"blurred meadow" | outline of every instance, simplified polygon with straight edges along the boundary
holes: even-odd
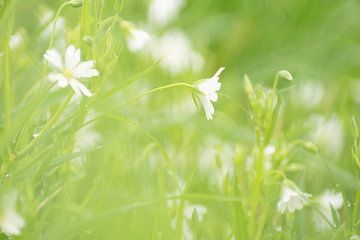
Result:
[[[96,0],[44,1],[0,0],[0,239],[160,239],[169,240],[342,239],[360,240],[360,129],[360,2],[356,0],[314,1],[258,0]]]

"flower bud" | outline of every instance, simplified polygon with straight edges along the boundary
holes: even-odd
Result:
[[[290,80],[288,81],[293,81],[293,78],[291,74],[286,70],[282,70],[278,72],[278,75],[284,78],[285,79]]]
[[[83,3],[83,0],[70,0],[70,2],[69,2],[71,6],[75,8],[82,7]]]

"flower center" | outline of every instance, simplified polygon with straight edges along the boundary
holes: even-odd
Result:
[[[63,71],[63,75],[67,78],[72,78],[73,74],[73,73],[70,69],[66,69]]]

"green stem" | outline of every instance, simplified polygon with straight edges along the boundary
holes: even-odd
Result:
[[[39,135],[30,142],[18,155],[21,155],[28,151],[32,147],[40,140],[42,136],[46,134],[49,129],[51,129],[56,122],[60,116],[64,111],[68,105],[73,95],[73,92],[71,92],[68,97],[65,101],[59,108],[53,116],[47,123],[44,128],[40,131]]]
[[[59,8],[56,14],[54,19],[54,23],[52,31],[50,40],[48,49],[51,49],[53,46],[55,37],[55,33],[58,20],[61,13],[66,6],[70,5],[70,2],[66,2],[62,4]]]
[[[83,127],[90,124],[91,123],[96,121],[102,117],[112,113],[117,110],[125,106],[133,103],[146,96],[156,92],[164,90],[170,88],[182,86],[184,87],[188,87],[192,89],[194,89],[194,86],[190,84],[186,83],[175,83],[168,85],[159,87],[148,91],[143,93],[127,102],[115,108],[114,109],[102,114],[99,116],[83,124],[82,128]]]
[[[4,78],[3,82],[4,88],[3,87],[4,93],[4,101],[5,121],[5,126],[8,131],[10,130],[11,122],[11,95],[10,74],[10,45],[9,47],[10,35],[11,30],[10,27],[8,31],[6,34],[3,44],[4,51],[3,56],[3,72]]]

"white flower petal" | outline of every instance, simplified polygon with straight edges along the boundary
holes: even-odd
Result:
[[[82,83],[75,79],[71,79],[69,82],[74,91],[76,95],[82,95],[82,94],[88,97],[92,97],[93,95]]]
[[[66,87],[67,85],[68,87],[68,81],[66,77],[62,74],[58,73],[50,73],[48,76],[49,80],[54,81],[52,82],[57,82],[58,86],[62,88]]]
[[[214,113],[214,108],[210,100],[204,96],[203,95],[199,95],[200,101],[202,102],[205,112],[207,120],[212,120],[212,116]]]
[[[75,78],[88,78],[92,77],[99,76],[99,72],[95,69],[93,69],[94,63],[94,61],[90,60],[92,61],[88,61],[80,63],[80,64],[73,69],[73,74]]]
[[[65,58],[65,68],[68,69],[72,69],[78,65],[80,63],[81,59],[81,54],[80,49],[76,49],[74,45],[70,45],[67,49],[66,51]]]
[[[63,68],[62,60],[60,55],[57,50],[53,49],[50,49],[49,51],[48,49],[44,55],[44,57],[48,62],[48,63],[57,69],[57,70],[61,71]]]
[[[225,67],[222,67],[218,69],[218,70],[213,77],[214,78],[219,78],[219,77],[223,70],[225,70]]]

